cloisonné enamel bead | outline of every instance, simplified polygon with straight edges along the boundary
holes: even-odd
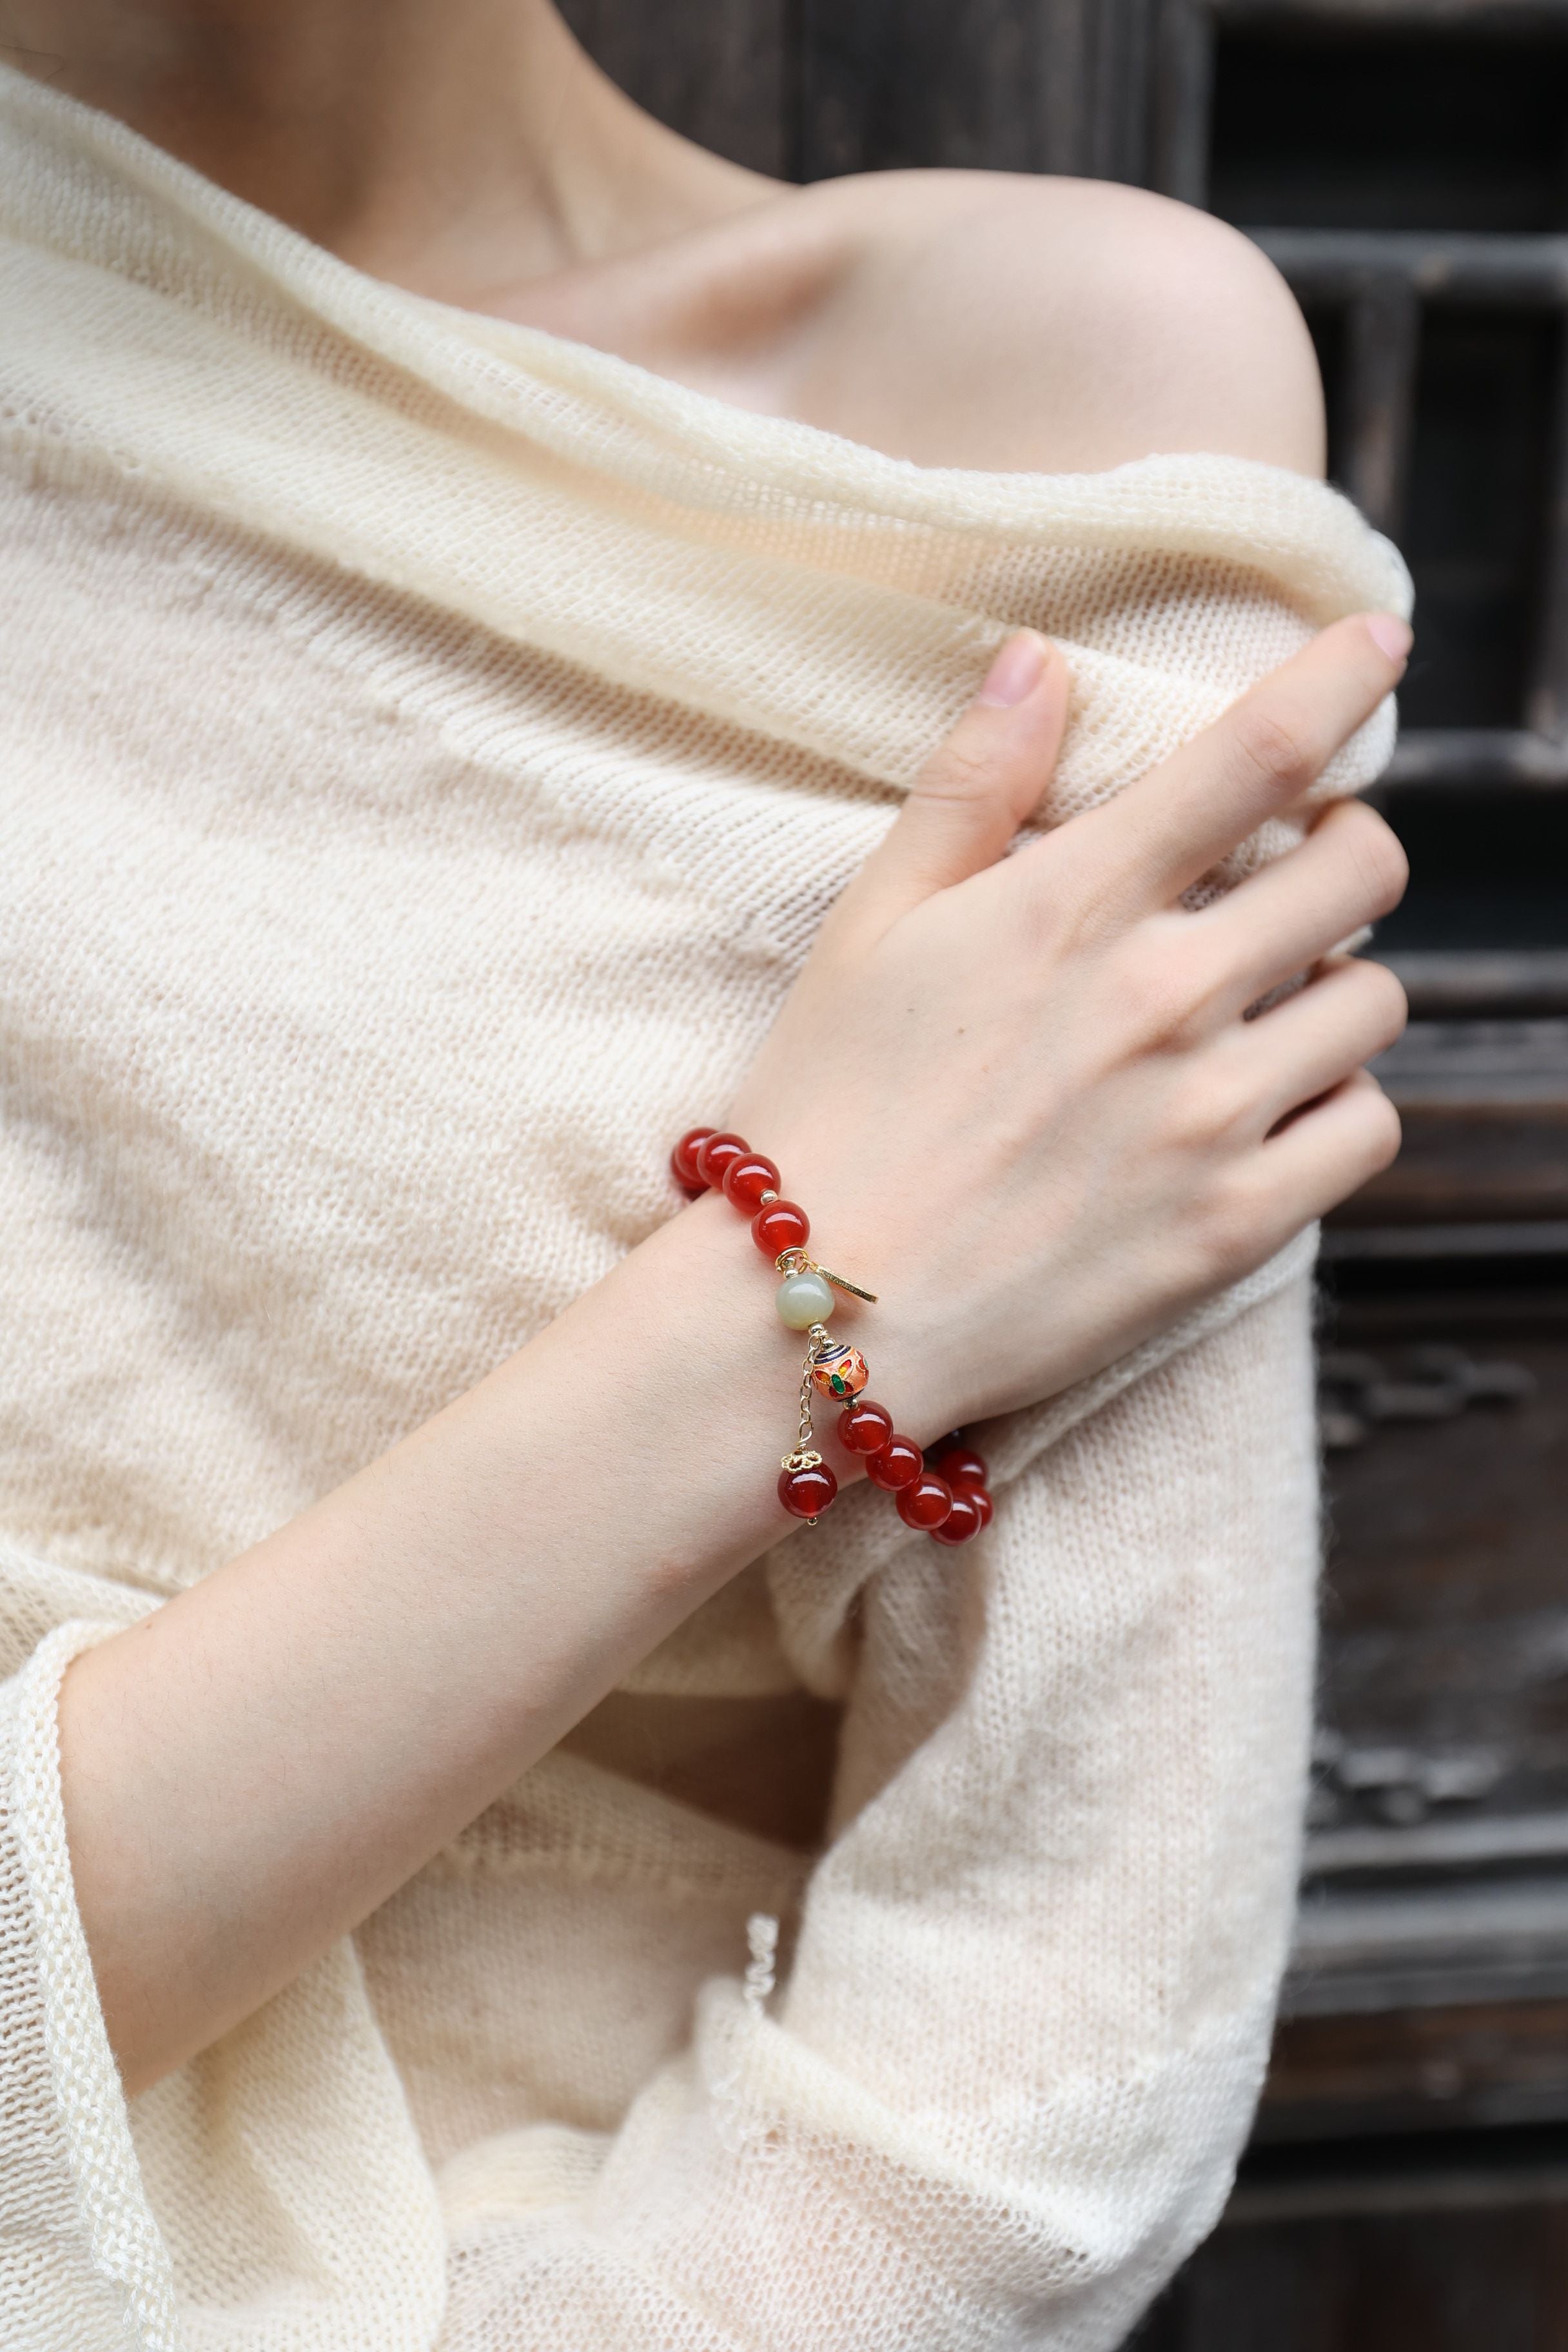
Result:
[[[814,1272],[803,1271],[785,1277],[775,1296],[776,1309],[781,1319],[790,1329],[803,1331],[826,1321],[835,1304],[832,1288],[824,1276]]]
[[[811,1374],[813,1385],[821,1395],[843,1403],[858,1394],[865,1386],[868,1376],[865,1360],[858,1349],[845,1343],[829,1342],[819,1349],[813,1361]]]

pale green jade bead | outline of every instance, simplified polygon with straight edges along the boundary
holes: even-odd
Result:
[[[799,1331],[808,1330],[814,1324],[826,1322],[834,1308],[835,1299],[831,1286],[822,1276],[809,1271],[802,1271],[785,1278],[777,1290],[775,1303],[780,1318],[787,1328]]]

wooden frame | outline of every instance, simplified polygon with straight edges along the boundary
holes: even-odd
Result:
[[[1253,231],[1304,302],[1346,312],[1343,485],[1377,527],[1397,535],[1403,518],[1422,318],[1426,309],[1446,304],[1568,313],[1568,236],[1423,235],[1347,230]],[[1151,95],[1148,184],[1190,202],[1204,204],[1214,45],[1219,26],[1303,23],[1355,30],[1450,28],[1470,26],[1568,36],[1568,0],[1162,0],[1164,29],[1154,51],[1157,82]],[[1568,789],[1568,340],[1559,374],[1545,590],[1523,729],[1415,730],[1404,737],[1384,785],[1506,783]]]

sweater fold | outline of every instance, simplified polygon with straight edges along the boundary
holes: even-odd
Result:
[[[1220,2209],[1261,2075],[1291,1912],[1308,1729],[1317,1546],[1307,1237],[1120,1366],[987,1433],[999,1504],[984,1538],[942,1554],[857,1491],[719,1594],[447,1852],[258,2015],[128,2106],[118,2086],[71,1890],[53,1704],[68,1660],[257,1541],[484,1376],[676,1210],[664,1154],[694,1117],[721,1116],[832,904],[1013,625],[1048,630],[1073,670],[1072,723],[1040,824],[1104,801],[1342,613],[1409,604],[1399,558],[1323,486],[1237,459],[1169,456],[1080,478],[923,471],[810,428],[742,413],[579,345],[444,308],[365,278],[88,110],[0,71],[0,2334],[28,2352],[1108,2352]],[[808,1770],[832,1790],[818,1843],[783,1847],[747,1789]],[[1355,790],[1387,757],[1390,707],[1340,755],[1320,790]],[[1296,837],[1275,824],[1228,862],[1223,883]],[[829,1158],[810,1197],[826,1235]]]

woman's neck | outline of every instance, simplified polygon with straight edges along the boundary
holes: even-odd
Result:
[[[549,0],[11,0],[0,33],[0,58],[119,119],[227,188],[366,270],[444,299],[483,307],[495,290],[635,251],[764,200],[774,184],[705,153],[657,123],[615,88],[582,52]]]

